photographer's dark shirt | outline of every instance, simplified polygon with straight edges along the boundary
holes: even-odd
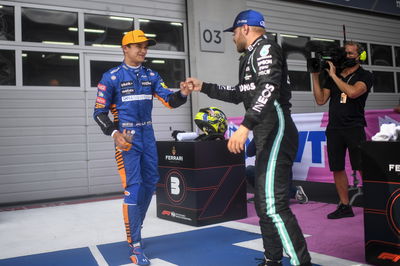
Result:
[[[331,90],[330,91],[329,116],[329,121],[327,129],[336,129],[358,127],[365,127],[366,123],[364,111],[366,100],[373,84],[373,76],[371,72],[365,70],[360,66],[354,73],[350,74],[345,78],[341,77],[342,80],[350,85],[354,85],[358,81],[364,82],[367,87],[367,92],[356,98],[352,99],[347,96],[345,103],[341,103],[341,96],[342,92],[331,78],[328,79],[323,87]]]

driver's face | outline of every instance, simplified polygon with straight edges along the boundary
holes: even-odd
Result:
[[[246,40],[242,32],[242,25],[241,27],[237,27],[234,29],[233,36],[233,40],[236,45],[237,49],[238,52],[241,53],[245,51],[246,49]]]

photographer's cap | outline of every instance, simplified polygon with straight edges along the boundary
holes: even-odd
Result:
[[[234,21],[233,26],[223,31],[226,32],[233,32],[236,27],[239,27],[243,25],[254,26],[265,28],[265,23],[264,18],[262,14],[254,10],[247,10],[240,12],[236,17]]]
[[[144,32],[141,30],[132,30],[134,31],[127,32],[123,37],[122,42],[122,46],[130,44],[137,43],[148,42],[148,46],[152,46],[156,44],[156,42],[154,39],[150,39],[146,37]]]

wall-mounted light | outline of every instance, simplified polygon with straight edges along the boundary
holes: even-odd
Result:
[[[151,21],[147,19],[138,19],[139,22],[147,23]]]
[[[170,25],[177,26],[181,26],[184,24],[177,22],[170,22]]]
[[[313,40],[325,41],[330,42],[334,42],[336,41],[331,39],[317,38],[313,38]]]
[[[123,17],[113,16],[108,17],[111,19],[118,20],[127,21],[131,21],[132,23],[133,19],[134,18]]]
[[[151,63],[156,64],[165,64],[165,60],[152,60]]]
[[[154,38],[158,35],[150,33],[149,33],[145,33],[146,38],[147,37]]]
[[[42,41],[42,43],[49,44],[54,44],[69,45],[74,45],[74,43],[68,42],[64,42],[50,41]]]
[[[99,29],[86,29],[85,27],[84,32],[95,33],[99,33],[100,34],[105,32],[105,30]]]
[[[106,30],[98,29],[86,29],[85,27],[84,32],[95,33],[104,33],[105,31]],[[68,30],[71,31],[76,31],[74,32],[78,31],[78,28],[73,27],[69,27]]]
[[[97,47],[102,47],[113,48],[117,48],[115,47],[119,48],[121,47],[120,45],[104,44],[92,44],[92,46]]]
[[[64,55],[61,55],[60,58],[66,60],[79,60],[79,56]]]
[[[281,34],[281,37],[293,38],[297,38],[300,36],[285,34]]]

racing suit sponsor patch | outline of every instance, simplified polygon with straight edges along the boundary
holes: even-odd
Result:
[[[255,90],[256,88],[254,82],[253,82],[249,84],[243,84],[239,85],[239,88],[240,92],[250,91],[251,90]]]
[[[129,88],[121,90],[121,94],[124,95],[129,94],[133,94],[135,91],[136,90],[132,88]]]
[[[142,81],[141,84],[143,86],[150,86],[153,84],[149,81]]]
[[[266,59],[262,60],[257,63],[259,65],[257,66],[268,65],[272,64],[272,60],[270,59]]]
[[[269,44],[265,45],[264,45],[260,51],[260,56],[268,56],[270,51],[269,52],[271,45]]]
[[[122,123],[122,127],[126,128],[129,127],[127,128],[133,127],[133,123],[129,122],[124,122],[126,123]]]
[[[261,96],[258,97],[257,101],[253,107],[252,108],[253,110],[257,112],[261,112],[261,111],[265,105],[268,101],[268,100],[275,88],[273,85],[267,84],[265,85],[265,89],[262,91]]]
[[[133,86],[133,81],[131,80],[129,81],[124,81],[120,83],[120,87],[122,88],[126,87],[130,87]]]
[[[152,121],[148,121],[144,122],[139,122],[134,125],[136,126],[140,126],[151,125],[152,123]]]
[[[166,84],[163,82],[160,83],[163,88],[168,88]]]
[[[232,86],[219,85],[218,88],[220,90],[229,90],[227,91],[235,90]]]
[[[105,105],[104,104],[96,103],[95,102],[95,107],[96,109],[100,109],[105,108]]]
[[[152,100],[153,96],[151,95],[129,95],[121,97],[122,102],[136,101],[141,100]]]
[[[106,88],[108,88],[104,85],[100,83],[99,83],[97,87],[98,89],[102,91],[106,91]]]
[[[100,91],[98,91],[98,96],[100,97],[104,97],[104,93]]]
[[[259,71],[258,74],[259,76],[264,75],[269,75],[270,73],[270,69],[266,69],[268,70]]]
[[[105,104],[106,102],[106,100],[105,99],[101,97],[97,97],[96,100],[97,103]]]

